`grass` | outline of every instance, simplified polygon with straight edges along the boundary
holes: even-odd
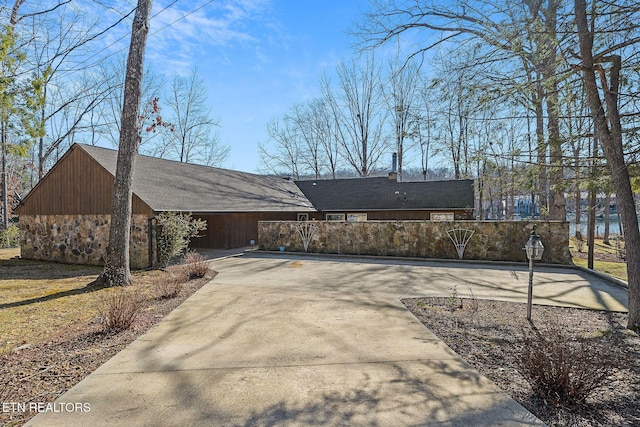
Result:
[[[594,270],[603,273],[607,274],[611,276],[622,280],[627,282],[627,267],[625,262],[600,261],[594,260]],[[587,259],[581,258],[573,258],[574,264],[582,267],[587,268]]]
[[[0,249],[0,355],[24,344],[41,342],[79,324],[95,321],[98,316],[101,298],[114,291],[110,289],[85,288],[87,284],[94,280],[102,271],[102,267],[96,266],[71,265],[20,259],[14,259],[19,253],[19,249]],[[159,271],[142,271],[133,273],[135,282],[133,288],[142,295],[152,295],[153,286],[163,273]]]
[[[617,251],[613,242],[609,245],[604,244],[602,239],[595,239],[594,246],[594,270],[625,281],[627,280],[627,263],[617,258]],[[581,253],[578,253],[575,238],[570,238],[570,249],[572,253],[574,264],[586,268],[587,264],[586,254],[588,249],[585,243]]]

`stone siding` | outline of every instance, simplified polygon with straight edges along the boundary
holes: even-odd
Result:
[[[524,246],[529,237],[533,224],[537,226],[537,232],[546,248],[541,262],[568,265],[572,264],[569,248],[569,222],[553,221],[461,221],[443,222],[421,221],[376,221],[354,222],[312,221],[307,223],[289,222],[260,222],[258,228],[258,241],[260,248],[268,250],[279,250],[279,246],[285,246],[287,251],[304,252],[303,241],[297,228],[304,224],[312,224],[316,229],[308,244],[308,252],[344,254],[410,257],[437,259],[458,259],[458,254],[446,230],[457,228],[473,230],[474,234],[469,241],[464,252],[464,259],[479,260],[527,262]]]
[[[46,260],[74,264],[85,264],[104,265],[105,251],[108,241],[110,221],[110,215],[40,215],[30,216],[24,215],[19,217],[20,223],[20,237],[21,257],[27,259]],[[146,215],[133,215],[132,222],[130,245],[130,266],[135,269],[141,269],[149,266],[149,222]]]

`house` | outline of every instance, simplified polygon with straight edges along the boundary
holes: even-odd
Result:
[[[207,221],[207,230],[193,242],[195,247],[228,248],[246,246],[253,239],[257,239],[257,222],[272,220],[296,220],[299,213],[310,213],[316,211],[292,180],[165,160],[141,155],[136,158],[133,180],[131,255],[131,265],[135,268],[143,268],[156,263],[156,214],[160,212],[188,212]],[[16,210],[20,220],[22,258],[51,260],[72,263],[102,264],[108,237],[114,176],[116,168],[117,151],[88,145],[74,144],[25,198]]]
[[[474,219],[474,180],[419,181],[411,182],[398,182],[393,173],[386,177],[296,181],[296,184],[319,213],[314,215],[317,219],[330,220],[364,221],[369,220],[432,220],[445,221]]]
[[[173,161],[140,155],[136,159],[133,180],[131,254],[131,265],[135,268],[144,268],[157,263],[157,214],[161,212],[177,212],[188,213],[207,222],[207,228],[200,237],[192,240],[192,246],[198,248],[231,248],[249,245],[251,240],[257,240],[258,221],[337,220],[448,220],[473,218],[474,192],[472,180],[423,182],[402,182],[384,177],[329,180],[299,181]],[[71,263],[102,264],[108,239],[113,185],[118,151],[89,145],[74,144],[23,200],[16,211],[20,219],[21,254],[22,258],[50,260]]]

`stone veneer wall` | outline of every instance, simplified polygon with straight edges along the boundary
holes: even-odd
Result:
[[[464,259],[480,260],[527,262],[524,246],[529,237],[534,223],[545,247],[541,262],[570,265],[572,263],[569,251],[569,222],[553,221],[461,221],[443,222],[421,221],[377,221],[355,222],[310,221],[318,229],[309,241],[308,252],[367,255],[414,257],[440,259],[459,259],[455,247],[448,235],[447,230],[457,228],[474,230],[474,234],[468,243],[464,252]],[[261,249],[277,250],[284,245],[287,251],[304,252],[303,241],[297,230],[299,222],[258,222],[258,243]]]
[[[110,215],[37,215],[33,216],[20,216],[20,236],[21,258],[44,260],[75,264],[86,264],[103,265],[105,258],[105,249],[108,242]],[[149,266],[149,223],[147,215],[133,215],[132,222],[130,245],[130,263],[132,268],[141,269]]]

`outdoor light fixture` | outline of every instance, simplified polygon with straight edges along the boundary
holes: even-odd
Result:
[[[533,280],[533,261],[539,261],[542,257],[544,250],[544,246],[541,241],[540,237],[536,233],[536,225],[533,226],[529,240],[526,242],[525,247],[526,254],[529,261],[529,282],[528,289],[527,312],[527,320],[531,321],[532,298]]]
[[[526,254],[528,259],[531,260],[539,261],[542,257],[544,251],[544,247],[539,236],[535,233],[536,227],[534,224],[529,240],[528,240],[525,245]]]

